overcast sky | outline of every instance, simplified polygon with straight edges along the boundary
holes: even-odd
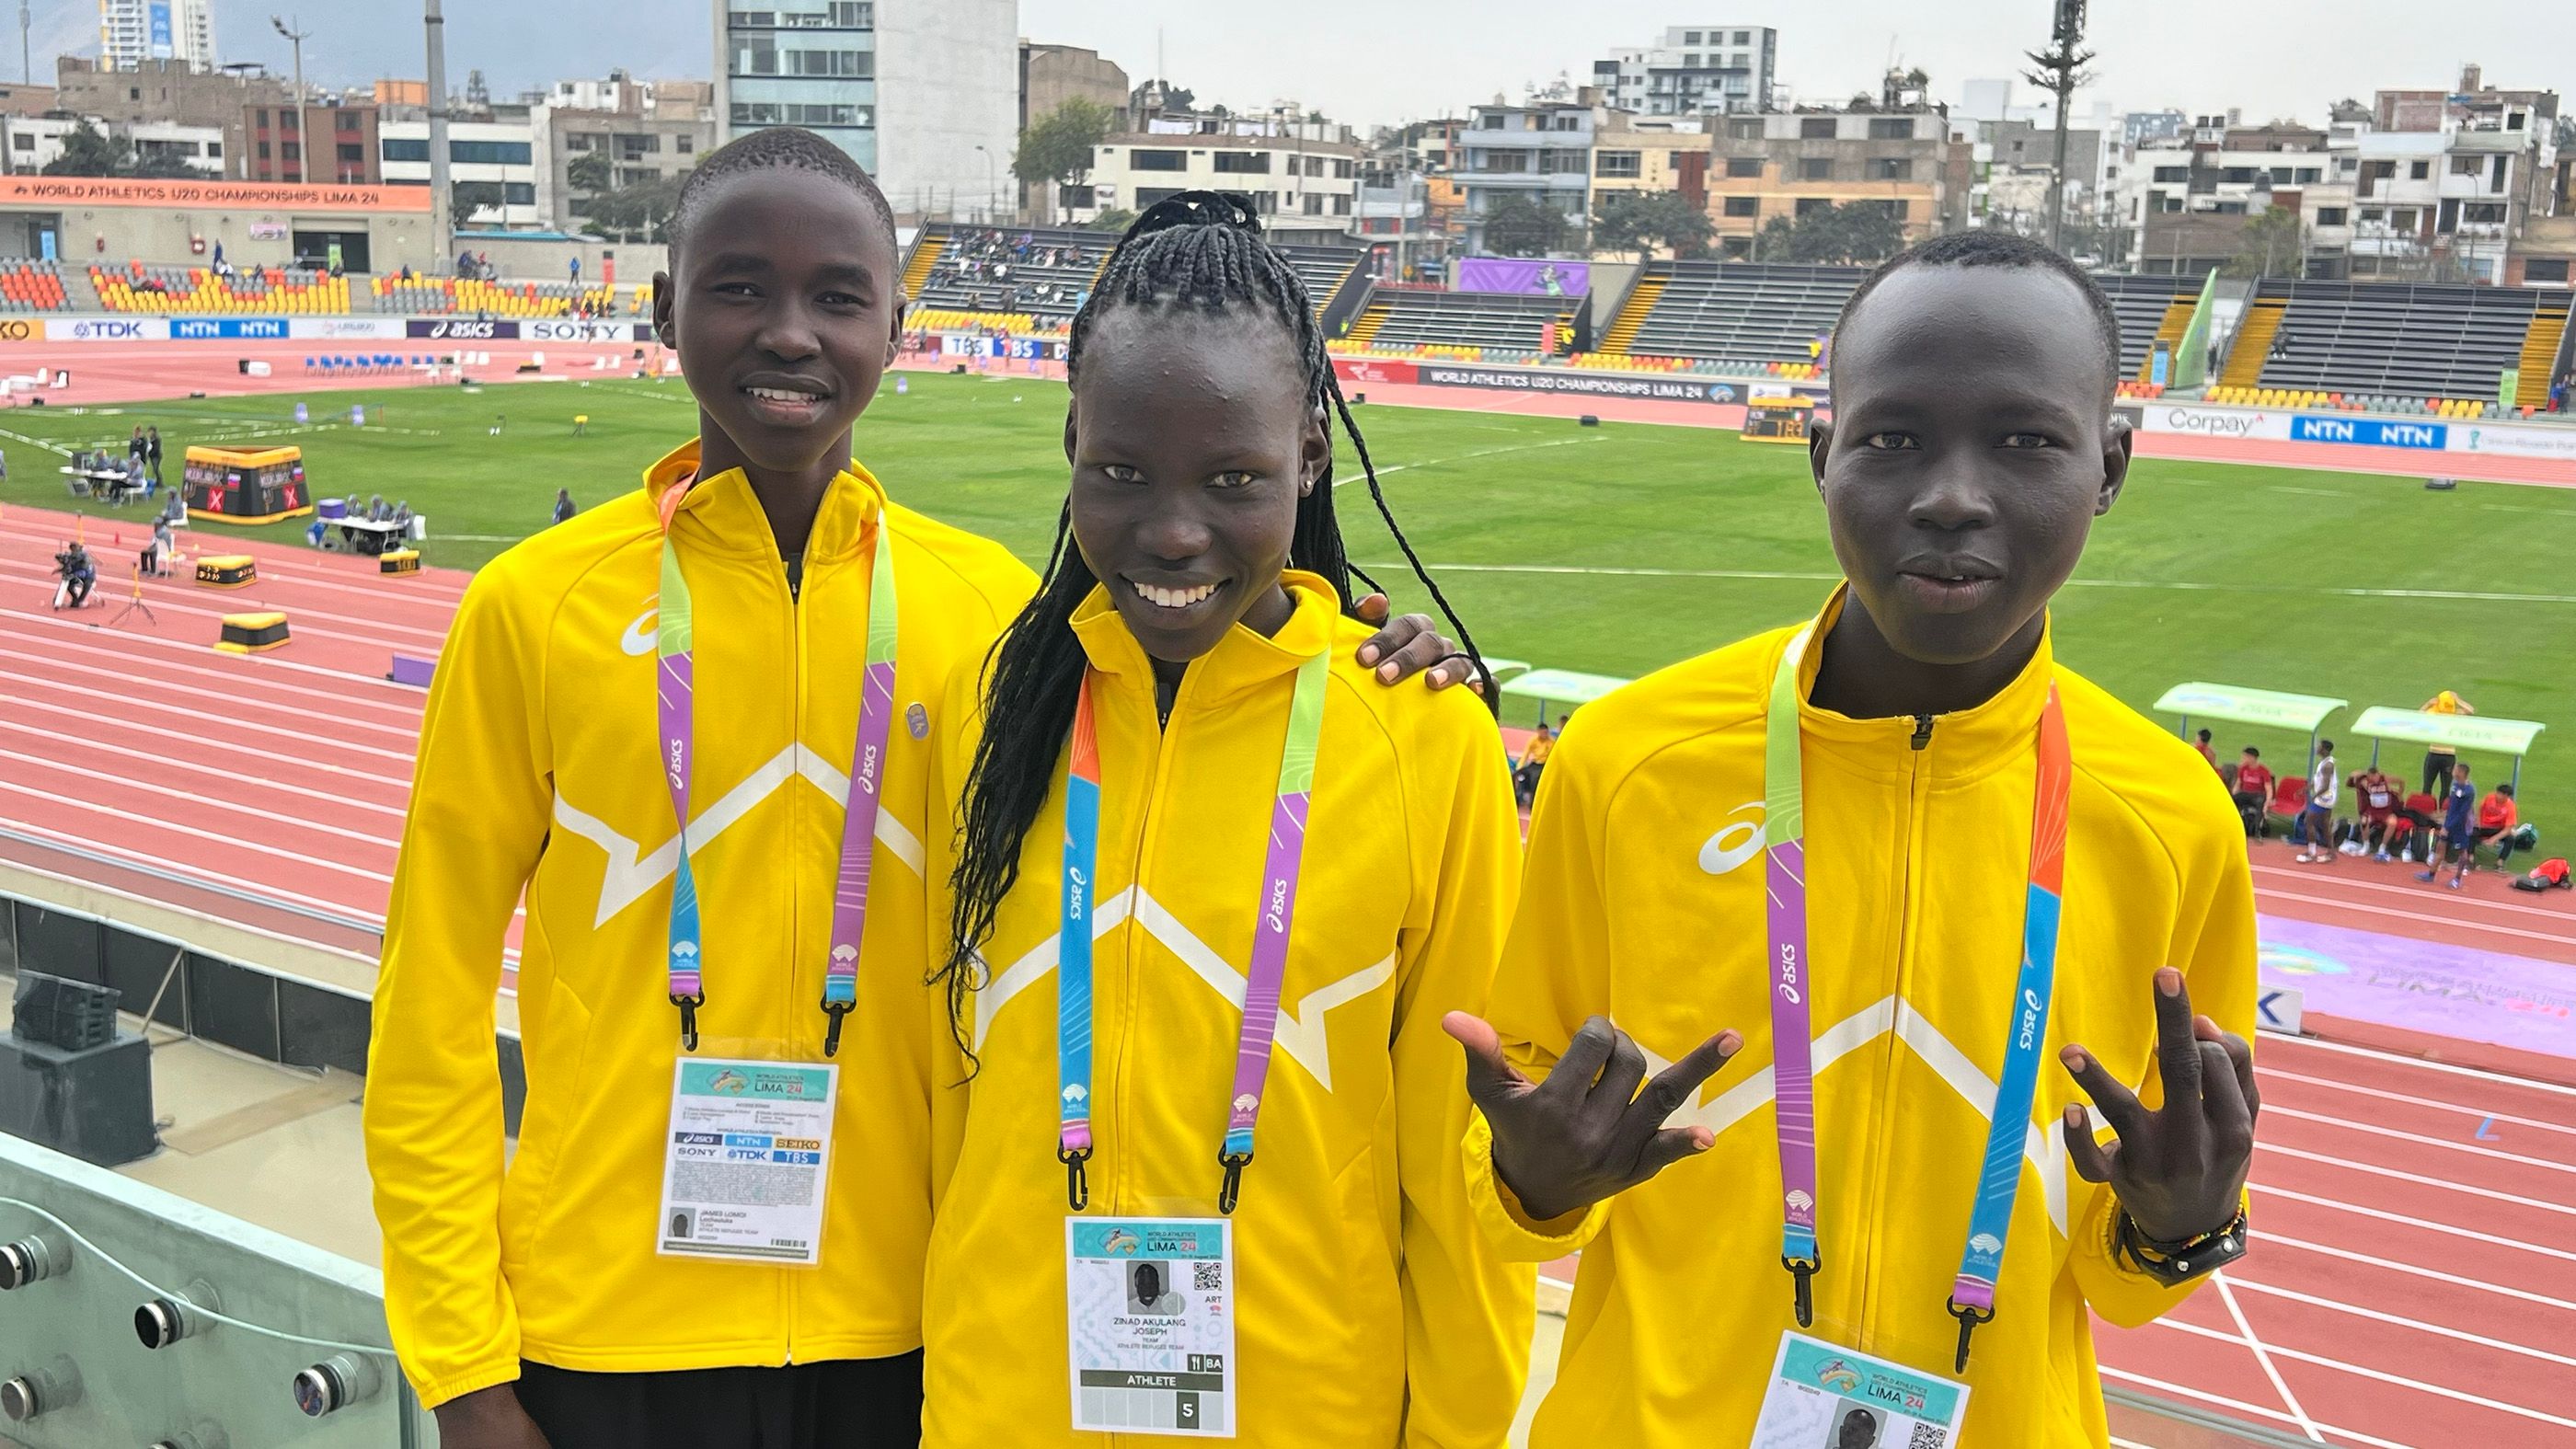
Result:
[[[2046,40],[2050,0],[1839,0],[1830,6],[1774,0],[1175,0],[1021,0],[1023,36],[1099,49],[1139,82],[1155,72],[1158,30],[1171,79],[1240,109],[1294,98],[1356,125],[1440,114],[1567,73],[1579,82],[1611,48],[1645,44],[1669,24],[1770,24],[1782,32],[1779,77],[1802,98],[1835,99],[1873,90],[1890,54],[1933,75],[1935,97],[1956,102],[1965,79],[2014,75],[2023,49]],[[2268,4],[2255,0],[2094,0],[2092,28],[2100,80],[2076,109],[2097,97],[2125,109],[2242,107],[2251,121],[2283,116],[2319,123],[2336,96],[2451,84],[2461,61],[2482,61],[2495,85],[2576,89],[2576,5],[2560,0],[2447,0],[2435,10],[2409,0]],[[480,67],[498,96],[621,65],[642,76],[705,77],[711,68],[710,0],[446,0],[452,82]],[[267,25],[271,10],[300,10],[308,78],[339,85],[423,71],[419,0],[214,0],[220,58],[289,67],[289,47]],[[37,72],[46,79],[52,53],[96,54],[95,0],[34,0]]]

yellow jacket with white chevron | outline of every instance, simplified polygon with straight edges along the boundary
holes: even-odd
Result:
[[[679,1022],[663,977],[677,832],[657,761],[654,622],[663,532],[653,499],[697,466],[694,442],[648,469],[645,486],[518,544],[476,574],[435,673],[388,920],[364,1113],[394,1345],[427,1405],[517,1378],[521,1358],[582,1371],[653,1371],[895,1355],[917,1348],[921,1257],[929,1229],[923,841],[927,742],[947,676],[1026,600],[1034,581],[1003,549],[894,505],[858,464],[831,483],[805,550],[801,589],[793,597],[761,506],[739,470],[696,481],[678,507],[670,532],[694,599],[696,708],[690,849],[703,915],[702,1052],[747,1048],[821,1060],[823,980],[860,688],[875,527],[891,527],[900,630],[896,691],[857,1001],[842,1040],[833,1173],[818,1270],[657,1258],[657,1215]],[[494,1031],[505,939],[525,890],[515,994],[527,1089],[516,1155],[505,1171]]]
[[[2056,1054],[2079,1042],[2133,1086],[2152,1076],[2154,971],[2179,967],[2197,1011],[2250,1038],[2255,1008],[2255,922],[2242,831],[2221,786],[2191,749],[2054,660],[2048,640],[2008,688],[1977,709],[1921,719],[1847,719],[1808,700],[1821,648],[1809,650],[1800,673],[1822,1268],[1815,1280],[1815,1335],[1946,1376],[1958,1331],[1949,1311],[2014,1003],[2036,767],[2034,731],[2051,680],[2060,692],[2074,763],[2055,997],[1993,1321],[1975,1332],[1965,1444],[2054,1449],[2109,1443],[2087,1309],[2124,1326],[2152,1320],[2185,1296],[2113,1257],[2114,1196],[2068,1172],[2058,1120],[2082,1095]],[[1558,1377],[1530,1437],[1535,1449],[1611,1443],[1651,1448],[1748,1443],[1781,1333],[1794,1326],[1792,1281],[1781,1265],[1782,1188],[1773,1107],[1762,836],[1767,688],[1792,631],[1759,636],[1661,671],[1579,711],[1553,753],[1538,802],[1522,905],[1497,976],[1491,1020],[1523,1070],[1540,1076],[1588,1015],[1606,1014],[1661,1066],[1725,1027],[1743,1033],[1745,1049],[1671,1120],[1714,1130],[1714,1147],[1579,1215],[1530,1223],[1492,1172],[1489,1129],[1476,1118],[1465,1151],[1487,1229],[1513,1256],[1543,1260],[1582,1248]]]
[[[1503,747],[1488,713],[1466,692],[1380,687],[1352,656],[1370,631],[1346,620],[1323,580],[1292,573],[1293,617],[1270,639],[1239,626],[1184,675],[1167,728],[1159,728],[1149,660],[1098,589],[1073,622],[1093,670],[1102,789],[1096,876],[1090,1215],[1214,1216],[1260,881],[1296,666],[1326,649],[1332,658],[1268,1088],[1235,1213],[1237,1443],[1247,1446],[1500,1446],[1508,1431],[1525,1373],[1534,1273],[1505,1264],[1477,1230],[1456,1148],[1469,1116],[1455,1048],[1437,1024],[1445,1010],[1481,1006],[1513,905],[1520,842]],[[982,953],[990,975],[971,1000],[972,1068],[952,1039],[936,1113],[938,1206],[925,1291],[925,1444],[935,1449],[1162,1444],[1161,1438],[1072,1431],[1065,1273],[1067,1170],[1058,1160],[1057,954],[1063,832],[1062,760],[1055,792],[1024,838],[1020,876]],[[955,796],[976,748],[974,679],[952,678],[933,789]],[[945,830],[933,829],[934,920],[946,920]]]

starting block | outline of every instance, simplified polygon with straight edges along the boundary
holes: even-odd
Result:
[[[213,646],[219,652],[246,654],[276,648],[289,642],[288,615],[279,611],[262,612],[226,615],[222,617],[219,642]]]
[[[224,588],[239,588],[255,582],[257,577],[255,558],[247,555],[201,555],[196,565],[195,582],[201,586]]]
[[[379,575],[397,575],[416,574],[420,568],[419,553],[412,549],[387,550],[379,556]]]

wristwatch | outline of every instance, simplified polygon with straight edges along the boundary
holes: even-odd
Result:
[[[2171,1287],[2194,1280],[2242,1258],[2247,1251],[2248,1219],[2241,1206],[2235,1218],[2219,1231],[2171,1243],[2146,1236],[2124,1208],[2118,1215],[2114,1230],[2115,1254],[2132,1266]]]

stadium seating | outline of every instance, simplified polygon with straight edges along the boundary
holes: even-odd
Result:
[[[1043,320],[1068,321],[1088,296],[1117,241],[1116,234],[1088,229],[954,226],[935,223],[925,227],[904,270],[905,290],[915,305],[950,311],[1031,315]],[[1359,249],[1288,244],[1278,247],[1307,287],[1319,315],[1354,274],[1364,254]]]
[[[1342,288],[1352,280],[1364,255],[1358,249],[1288,244],[1276,247],[1299,277],[1319,318],[1327,311]]]
[[[1817,340],[1831,332],[1843,303],[1867,273],[1859,268],[1681,261],[1653,263],[1640,278],[1639,289],[1653,288],[1650,305],[1624,343],[1627,350],[1641,353],[1715,359],[1760,371],[1765,363],[1808,363],[1815,358]],[[1609,340],[1631,319],[1623,315]]]
[[[2190,279],[2096,272],[2095,279],[2111,300],[2120,325],[2120,377],[2146,382],[2152,346],[2160,337],[2170,346],[2178,343],[2197,303],[2200,287]]]
[[[377,276],[367,283],[375,312],[390,314],[481,314],[510,318],[552,318],[574,316],[577,305],[589,301],[597,315],[615,315],[612,289],[584,288],[568,282],[499,281],[419,275],[407,281],[397,276]],[[635,289],[649,311],[649,287]]]
[[[2501,373],[2519,364],[2542,294],[2534,289],[2269,279],[2262,283],[2234,345],[2223,381],[2241,386],[2249,379],[2260,388],[2392,395],[2418,400],[2496,401]]]
[[[0,313],[69,311],[70,304],[57,262],[43,259],[0,260]]]
[[[102,306],[111,312],[201,315],[234,314],[344,314],[351,311],[349,279],[306,268],[245,268],[223,276],[202,265],[150,264],[137,260],[118,268],[92,264],[88,274]]]
[[[1501,348],[1536,351],[1544,346],[1550,321],[1570,329],[1579,299],[1433,290],[1382,286],[1345,340],[1353,345]]]

